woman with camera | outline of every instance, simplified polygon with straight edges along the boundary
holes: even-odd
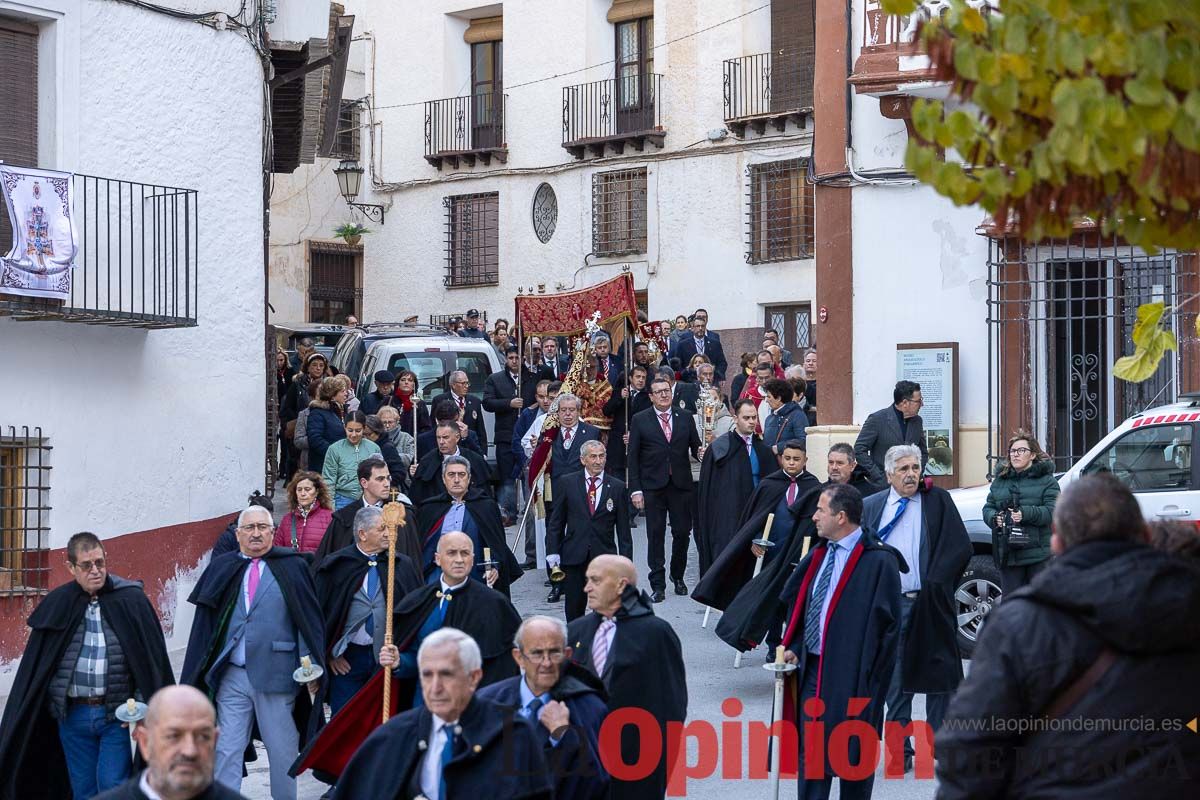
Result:
[[[1002,463],[992,483],[982,514],[983,520],[992,530],[993,558],[1001,573],[1002,593],[1006,595],[1029,583],[1049,560],[1052,515],[1060,490],[1054,471],[1053,462],[1031,435],[1019,430],[1008,442],[1008,461]]]

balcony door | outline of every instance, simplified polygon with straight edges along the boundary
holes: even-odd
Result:
[[[653,78],[653,17],[646,17],[616,24],[616,133],[623,133],[644,131],[653,128],[654,113]]]
[[[472,76],[471,111],[472,149],[484,149],[503,147],[503,122],[502,41],[497,40],[472,44]]]

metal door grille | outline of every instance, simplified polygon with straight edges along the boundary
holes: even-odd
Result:
[[[807,159],[792,159],[748,167],[747,218],[747,241],[746,261],[752,264],[812,257],[814,250],[814,187],[807,179]]]
[[[607,256],[647,252],[647,169],[640,168],[596,173],[592,178],[593,215],[592,249],[596,256]]]
[[[0,427],[0,594],[21,594],[43,592],[48,588],[49,566],[48,562],[50,447],[39,427],[15,426]]]
[[[362,252],[361,247],[327,242],[309,242],[310,274],[309,301],[309,322],[341,325],[348,315],[359,316],[362,296],[359,262]]]
[[[991,239],[989,250],[989,427],[1002,440],[1018,427],[1033,430],[1060,470],[1069,468],[1116,425],[1146,408],[1172,402],[1191,384],[1184,369],[1196,349],[1194,300],[1165,319],[1181,341],[1178,353],[1168,353],[1153,376],[1137,385],[1112,378],[1111,368],[1116,359],[1133,351],[1131,336],[1139,304],[1161,301],[1169,308],[1195,294],[1198,288],[1195,255],[1170,252],[1153,255],[1086,230],[1066,239],[1031,245],[1014,240]],[[989,442],[990,465],[1003,455],[995,452],[996,442]]]
[[[498,283],[499,225],[499,194],[492,192],[445,197],[443,203],[447,211],[445,227],[446,259],[444,286],[451,287],[494,285]]]

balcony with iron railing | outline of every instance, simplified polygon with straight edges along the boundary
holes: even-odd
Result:
[[[505,110],[507,96],[496,91],[425,102],[424,136],[425,140],[425,160],[440,170],[445,166],[457,169],[462,164],[474,167],[478,162],[489,166],[494,158],[498,163],[506,163],[508,154],[505,136]]]
[[[763,53],[723,61],[724,119],[728,128],[737,136],[743,137],[748,127],[761,135],[765,133],[767,125],[771,125],[778,131],[784,131],[789,121],[801,128],[806,127],[806,118],[812,114],[813,96],[814,54],[810,52],[794,52],[782,57],[773,57],[773,53]]]
[[[563,87],[563,133],[562,146],[576,158],[581,159],[589,153],[600,157],[610,148],[619,155],[628,147],[640,152],[649,143],[659,148],[663,147],[666,131],[662,125],[661,104],[662,75],[646,73]]]
[[[10,316],[16,320],[48,320],[149,328],[191,327],[197,325],[198,275],[198,194],[197,190],[77,174],[73,175],[73,220],[76,228],[78,248],[70,278],[70,292],[66,301],[0,293],[0,316]],[[10,243],[0,243],[6,252]]]

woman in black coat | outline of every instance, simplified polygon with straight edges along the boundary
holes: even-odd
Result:
[[[348,396],[348,391],[341,379],[330,377],[322,380],[317,396],[309,405],[309,414],[306,428],[308,444],[308,470],[319,473],[323,470],[326,452],[331,444],[345,438],[345,406]]]

